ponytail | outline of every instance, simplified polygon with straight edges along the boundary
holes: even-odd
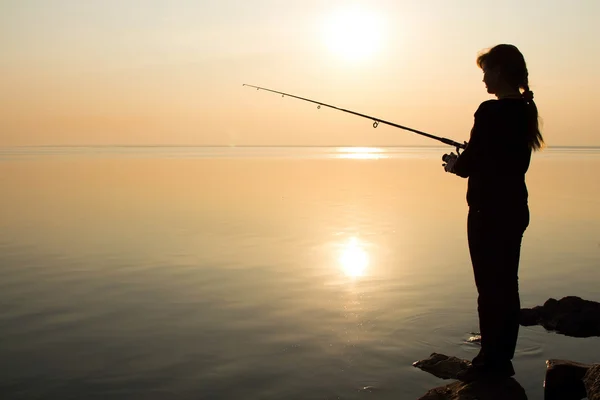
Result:
[[[544,141],[539,128],[538,113],[537,107],[533,99],[534,95],[527,83],[522,86],[523,92],[522,94],[523,98],[527,104],[527,119],[528,123],[527,132],[527,141],[530,149],[534,151],[541,150],[544,146]]]

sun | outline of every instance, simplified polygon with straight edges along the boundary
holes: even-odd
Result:
[[[357,6],[340,9],[333,13],[330,18],[325,21],[324,26],[324,36],[325,44],[332,53],[348,61],[358,61],[366,59],[372,56],[376,53],[381,50],[383,38],[383,20],[380,16],[373,12]]]

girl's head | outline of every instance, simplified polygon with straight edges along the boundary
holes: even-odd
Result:
[[[490,93],[496,93],[500,90],[507,90],[529,92],[528,72],[523,55],[515,46],[507,44],[501,44],[494,47],[488,51],[479,55],[477,59],[477,64],[484,72],[484,81]]]
[[[520,93],[527,104],[529,125],[528,128],[528,140],[530,148],[534,150],[539,150],[544,144],[542,136],[539,130],[538,117],[538,111],[533,99],[533,92],[530,91],[529,86],[528,72],[525,60],[521,52],[514,45],[506,44],[500,44],[479,55],[477,59],[477,65],[484,71],[484,79],[488,92],[492,94],[507,93]]]

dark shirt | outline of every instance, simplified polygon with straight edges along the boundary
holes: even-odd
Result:
[[[504,209],[513,209],[517,207],[527,206],[528,193],[525,181],[525,175],[530,164],[531,152],[527,140],[527,104],[521,99],[502,99],[483,102],[475,113],[475,119],[469,142],[466,148],[458,158],[454,167],[454,172],[461,177],[468,178],[467,200],[469,207],[477,209],[494,209],[500,211]]]

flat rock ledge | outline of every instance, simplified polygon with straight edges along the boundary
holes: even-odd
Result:
[[[600,303],[579,298],[575,296],[568,296],[558,300],[551,298],[546,301],[543,306],[538,306],[531,308],[525,308],[521,309],[520,324],[524,326],[541,325],[547,330],[573,337],[583,337],[600,336]]]
[[[480,382],[465,383],[457,381],[445,386],[438,387],[430,390],[423,396],[418,399],[421,400],[526,400],[527,398],[525,391],[516,380],[510,378],[505,380]],[[455,379],[458,372],[466,368],[471,364],[470,361],[451,356],[437,353],[432,353],[428,359],[417,361],[412,365],[443,379]]]

